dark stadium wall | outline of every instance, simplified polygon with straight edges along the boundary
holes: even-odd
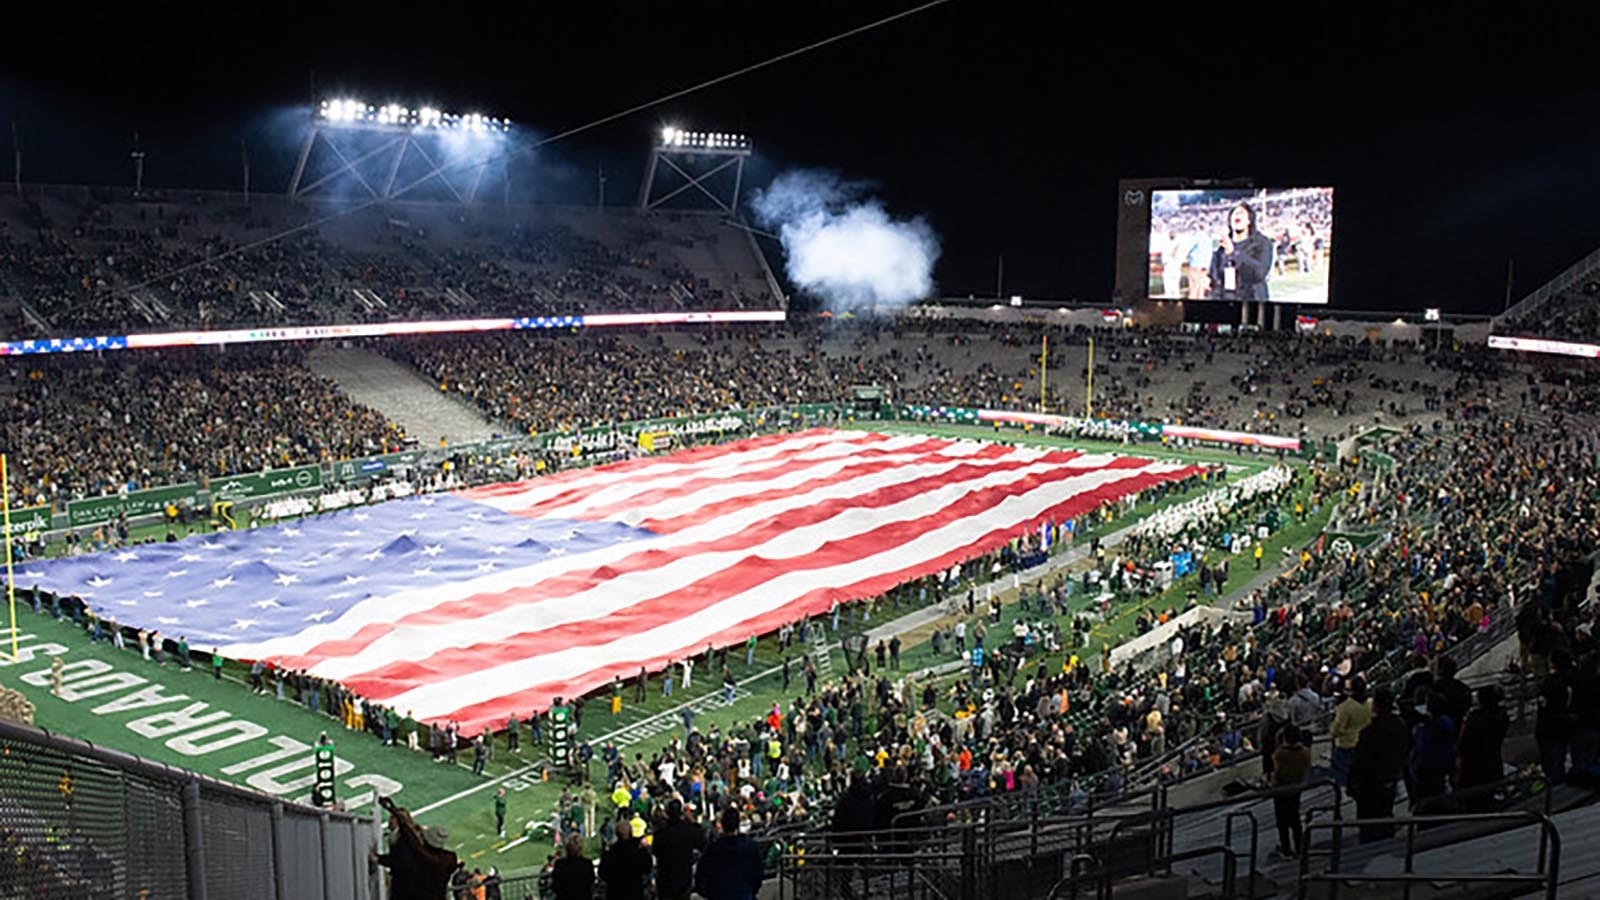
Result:
[[[1142,327],[1175,327],[1185,321],[1186,312],[1185,303],[1180,300],[1153,300],[1143,299],[1132,304],[1134,323]]]
[[[1120,179],[1116,195],[1117,222],[1116,229],[1116,251],[1112,300],[1121,305],[1130,305],[1147,297],[1149,281],[1149,256],[1150,196],[1154,190],[1184,183],[1182,179],[1174,177],[1156,178]]]

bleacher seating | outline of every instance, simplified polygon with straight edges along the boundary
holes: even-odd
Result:
[[[268,325],[544,314],[776,308],[779,304],[744,234],[713,217],[692,214],[567,208],[414,206],[342,212],[336,208],[294,204],[275,196],[255,196],[248,205],[228,196],[185,191],[129,197],[111,190],[36,188],[0,199],[0,293],[33,313],[31,324],[13,313],[4,319],[6,337]]]

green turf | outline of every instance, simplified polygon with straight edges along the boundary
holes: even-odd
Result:
[[[168,696],[179,692],[189,698],[139,710],[95,712],[108,701],[140,691],[142,684],[70,703],[50,696],[48,687],[21,683],[17,674],[48,672],[49,660],[39,658],[0,669],[0,681],[24,691],[38,706],[38,724],[75,736],[241,783],[256,775],[260,787],[277,788],[311,771],[308,765],[280,775],[276,784],[260,781],[260,772],[308,758],[308,751],[285,752],[281,760],[254,770],[227,772],[229,767],[276,750],[290,739],[309,745],[324,728],[336,739],[339,757],[354,765],[339,783],[341,797],[357,797],[375,786],[362,776],[382,775],[400,784],[397,801],[419,812],[422,823],[443,825],[469,865],[515,872],[538,866],[551,849],[547,839],[516,842],[522,822],[547,819],[562,786],[543,781],[524,728],[522,755],[509,754],[502,736],[484,778],[470,774],[470,753],[462,753],[458,766],[431,763],[429,754],[384,747],[372,735],[345,732],[336,721],[292,703],[251,694],[241,682],[244,674],[230,663],[224,681],[216,682],[206,673],[157,666],[104,643],[91,645],[80,629],[22,609],[21,627],[31,646],[47,640],[65,649],[65,661],[95,660],[162,686]],[[625,685],[623,712],[613,718],[603,697],[586,703],[581,736],[599,746],[609,735],[654,720],[668,725],[664,731],[626,748],[626,753],[651,755],[682,729],[678,712],[684,702],[721,695],[715,674],[700,665],[694,691],[677,690],[671,699],[662,696],[660,674],[652,675],[646,702],[635,704],[633,684]],[[761,639],[753,666],[746,665],[743,650],[729,651],[729,668],[742,683],[740,700],[699,714],[694,723],[704,731],[713,721],[726,730],[736,721],[751,721],[805,688],[800,664],[793,665],[793,687],[785,694],[777,673],[762,675],[781,663],[773,636]],[[1269,464],[1268,457],[1211,450],[1175,451],[1151,444],[1128,446],[977,427],[877,422],[859,426],[895,433],[924,433],[1185,459],[1230,462],[1251,473]],[[128,726],[150,714],[188,707],[195,703],[208,704],[191,715],[228,713],[216,722],[251,722],[267,732],[229,747],[191,757],[168,745],[168,738],[141,735]],[[1095,636],[1116,642],[1131,632],[1134,612],[1146,605],[1181,605],[1188,581],[1181,581],[1168,595],[1146,603],[1128,602]],[[935,657],[925,629],[909,634],[902,652],[902,669],[909,670],[955,659],[951,652]],[[1267,542],[1268,559],[1282,547],[1303,541],[1321,525],[1317,520],[1288,526]],[[492,805],[495,785],[509,788],[508,839],[494,835]],[[1193,493],[1143,505],[1098,529],[1103,534],[1150,514],[1155,508],[1199,496]],[[877,625],[913,609],[885,604],[870,623],[843,617],[842,634]],[[1229,588],[1256,574],[1241,560],[1233,565]],[[1007,628],[1018,612],[1010,591],[1001,592],[1007,600],[1001,628]],[[844,661],[836,649],[833,654],[834,672],[844,671]],[[796,659],[808,648],[790,648]],[[603,774],[597,757],[592,770]],[[377,784],[387,794],[394,786]]]

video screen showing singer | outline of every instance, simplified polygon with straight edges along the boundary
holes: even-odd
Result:
[[[1282,189],[1243,188],[1159,190],[1151,193],[1148,297],[1196,301],[1214,300],[1298,304],[1325,304],[1329,301],[1334,189],[1326,187],[1298,187]]]
[[[1231,206],[1223,233],[1217,240],[1210,266],[1212,299],[1251,301],[1265,301],[1270,300],[1268,282],[1273,270],[1274,248],[1272,242],[1257,230],[1255,210],[1247,203],[1241,202]]]

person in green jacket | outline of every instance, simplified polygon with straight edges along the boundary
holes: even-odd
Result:
[[[222,676],[223,659],[220,655],[219,649],[214,649],[211,659],[214,677],[219,682]]]
[[[505,819],[507,807],[506,792],[505,787],[499,787],[494,798],[494,812],[496,820],[496,829],[498,837],[505,838]]]

